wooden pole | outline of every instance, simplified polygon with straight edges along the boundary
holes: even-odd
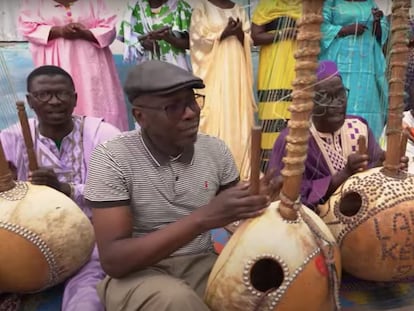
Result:
[[[34,149],[33,142],[25,108],[25,103],[20,101],[16,103],[16,104],[18,112],[18,116],[20,121],[23,136],[28,156],[29,166],[29,171],[33,171],[38,169],[38,166],[36,156]]]
[[[408,46],[409,10],[411,6],[411,0],[394,0],[392,5],[391,36],[391,55],[389,65],[390,76],[389,83],[389,103],[387,127],[386,136],[387,134],[387,147],[384,168],[384,173],[389,176],[396,177],[400,174],[401,143],[401,138],[404,98],[405,80],[409,50]]]
[[[293,209],[299,198],[302,180],[302,175],[304,171],[309,137],[310,118],[313,107],[314,86],[317,81],[316,72],[318,65],[318,57],[320,50],[320,40],[321,36],[320,27],[323,20],[321,13],[322,11],[323,0],[304,0],[302,3],[302,17],[298,23],[297,48],[295,55],[296,63],[295,68],[296,74],[296,78],[293,84],[292,103],[289,109],[291,112],[291,118],[288,123],[289,133],[286,138],[287,143],[286,148],[286,155],[283,161],[285,166],[281,173],[284,177],[284,182],[280,197],[281,201],[279,211],[282,217],[286,219],[292,220],[297,218],[297,212]]]
[[[251,133],[251,167],[250,180],[251,194],[259,194],[260,188],[259,190],[260,184],[260,164],[261,142],[261,126],[253,126]]]
[[[7,160],[5,156],[3,147],[0,140],[0,192],[11,190],[15,185]]]

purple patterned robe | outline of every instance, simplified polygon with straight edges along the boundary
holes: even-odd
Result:
[[[305,205],[313,209],[319,204],[324,203],[323,199],[327,191],[331,181],[332,175],[328,165],[314,137],[311,134],[309,141],[307,158],[305,162],[305,170],[302,178],[301,193],[301,202]],[[275,143],[273,149],[269,164],[269,169],[274,168],[276,169],[276,174],[279,175],[284,166],[282,160],[285,155],[286,137],[288,133],[288,129],[284,129],[281,133]],[[383,151],[377,143],[371,130],[368,127],[368,135],[367,139],[368,143],[369,166],[372,166],[380,160]],[[365,120],[362,118],[354,116],[347,116],[345,122],[344,126],[348,126],[349,122],[355,119],[359,120],[365,124],[367,124]],[[348,131],[349,135],[353,135],[355,134]],[[333,141],[340,141],[340,139],[333,139]]]
[[[38,120],[34,119],[29,119],[32,137],[39,167],[53,168],[61,182],[71,182],[74,186],[74,192],[72,198],[90,219],[91,211],[86,205],[83,198],[83,191],[87,173],[87,166],[91,154],[95,146],[121,133],[117,128],[105,122],[100,118],[74,116],[74,129],[62,141],[59,150],[52,139],[42,136],[37,129]],[[77,274],[67,281],[63,298],[62,311],[86,310],[91,311],[104,311],[105,309],[101,303],[96,291],[96,285],[105,275],[100,264],[96,246],[90,260]],[[27,180],[29,171],[27,155],[20,125],[16,124],[0,132],[0,139],[4,149],[7,160],[13,163],[17,170],[17,176],[19,180]]]

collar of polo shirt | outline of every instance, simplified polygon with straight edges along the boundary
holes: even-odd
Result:
[[[194,145],[189,146],[183,150],[183,151],[179,156],[171,158],[171,156],[161,152],[152,142],[148,135],[142,130],[140,136],[143,144],[147,152],[157,166],[162,166],[167,164],[172,161],[176,161],[181,162],[185,164],[191,164],[193,159],[194,153]]]

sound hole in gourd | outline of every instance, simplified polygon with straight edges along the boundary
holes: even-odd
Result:
[[[268,290],[275,289],[279,288],[283,282],[284,276],[283,270],[280,264],[276,261],[272,259],[268,258],[264,258],[257,261],[252,267],[250,273],[250,278],[252,286],[257,290],[263,292],[267,292]]]
[[[362,199],[360,195],[356,192],[349,192],[342,197],[339,206],[339,211],[344,215],[350,217],[355,215],[358,213],[362,206]]]

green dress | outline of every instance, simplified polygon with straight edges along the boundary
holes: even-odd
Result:
[[[125,43],[124,60],[128,62],[139,63],[151,59],[156,59],[174,64],[183,68],[189,70],[189,63],[186,51],[175,47],[163,40],[158,41],[159,50],[151,51],[145,51],[139,40],[140,37],[152,31],[160,29],[166,26],[170,26],[174,35],[179,36],[188,35],[188,30],[190,25],[192,8],[188,3],[182,0],[169,0],[160,7],[156,9],[151,8],[148,0],[131,0],[129,3],[117,37],[121,41]]]

